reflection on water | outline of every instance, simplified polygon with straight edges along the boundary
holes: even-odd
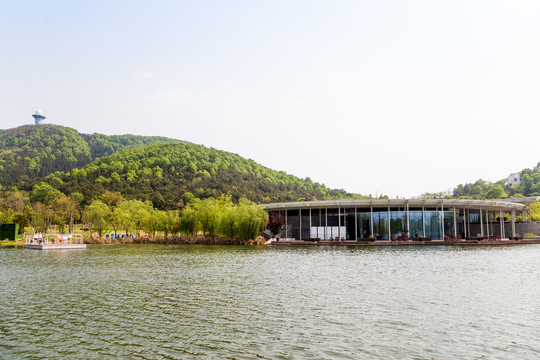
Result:
[[[347,359],[370,358],[462,359],[467,358],[518,359],[540,359],[540,245],[496,247],[436,247],[384,248],[282,247],[274,248],[203,246],[131,245],[93,245],[84,250],[58,251],[38,251],[2,248],[0,254],[0,358],[85,358],[90,359],[113,358],[170,359],[193,357],[251,359],[256,357],[274,359],[300,358]]]

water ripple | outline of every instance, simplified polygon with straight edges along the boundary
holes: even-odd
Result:
[[[94,245],[84,251],[44,252],[15,249],[0,249],[0,358],[171,359],[199,358],[264,359],[314,358],[321,359],[452,359],[475,358],[504,359],[538,359],[540,355],[540,246],[487,247],[333,248],[280,248],[126,245]]]

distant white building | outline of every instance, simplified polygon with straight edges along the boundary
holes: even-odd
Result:
[[[509,175],[506,180],[506,185],[510,187],[515,185],[519,185],[520,183],[520,173],[513,173]]]

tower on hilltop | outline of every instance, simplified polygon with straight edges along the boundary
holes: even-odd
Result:
[[[37,109],[33,115],[32,115],[35,120],[35,125],[41,124],[44,119],[46,119],[46,118],[41,110]]]

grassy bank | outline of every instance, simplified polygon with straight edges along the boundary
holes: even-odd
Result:
[[[0,246],[20,246],[24,245],[25,242],[22,240],[15,240],[17,241],[9,240],[1,240],[0,242]]]

